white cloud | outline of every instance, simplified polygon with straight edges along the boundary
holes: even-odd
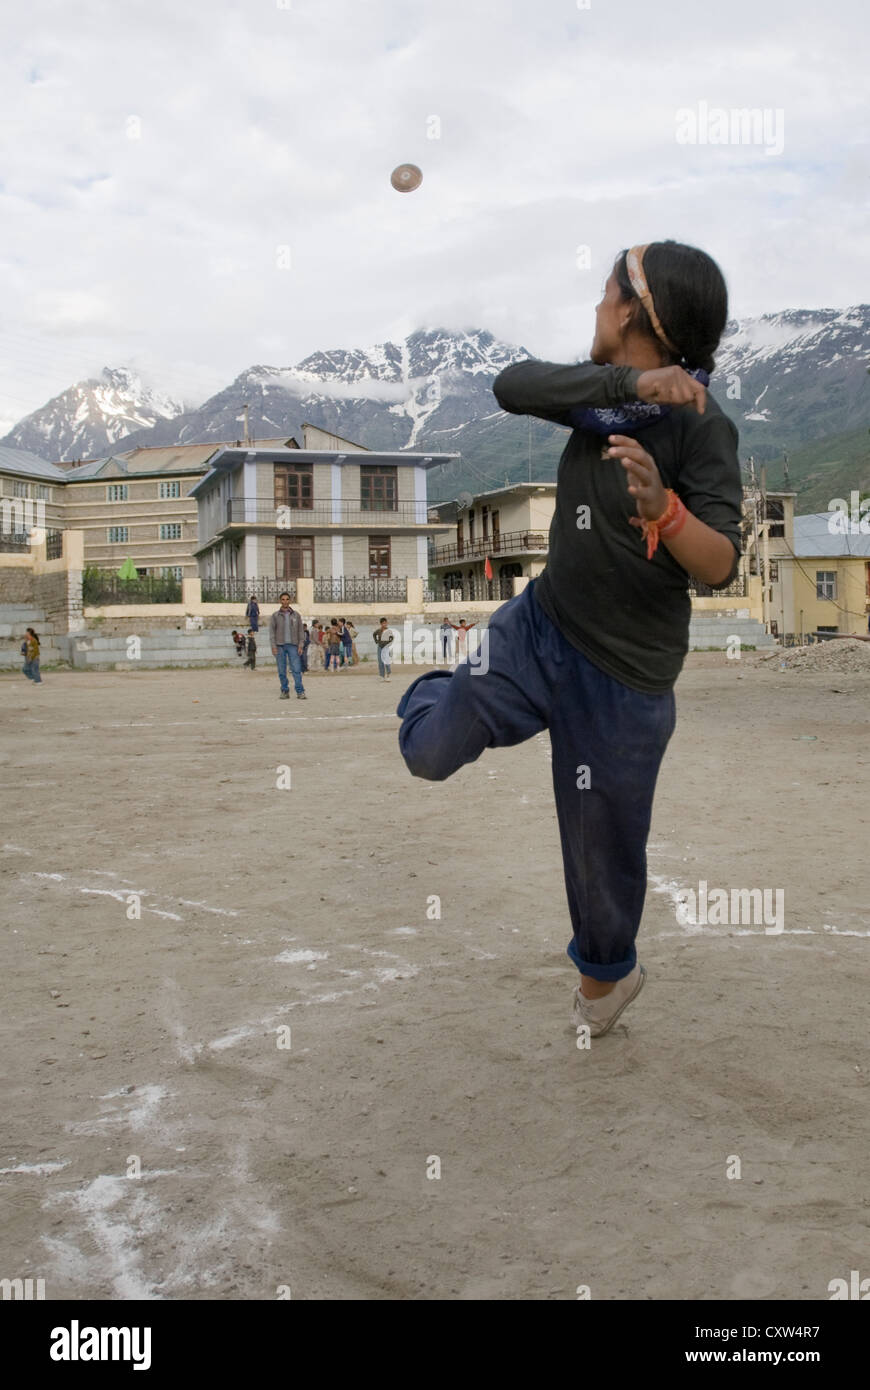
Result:
[[[13,420],[104,363],[129,364],[158,388],[199,400],[257,360],[287,367],[318,348],[368,346],[425,324],[484,327],[541,355],[570,359],[589,348],[593,307],[613,255],[629,242],[670,236],[706,247],[724,266],[735,314],[856,303],[870,284],[865,202],[870,153],[864,115],[870,38],[862,0],[833,0],[821,11],[807,0],[743,0],[705,9],[685,0],[596,0],[584,11],[571,0],[441,0],[435,5],[396,0],[292,0],[288,8],[246,0],[177,7],[164,0],[117,6],[90,0],[70,8],[41,0],[7,17],[0,76],[7,144],[0,199],[4,236],[4,334],[0,350],[0,414]],[[677,144],[675,112],[698,104],[782,109],[786,144],[772,159],[758,147]],[[399,195],[388,184],[393,166],[418,162],[425,176],[417,192]],[[592,269],[577,270],[576,247],[591,246]]]

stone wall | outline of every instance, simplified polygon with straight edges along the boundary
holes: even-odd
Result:
[[[34,596],[34,576],[31,570],[22,568],[8,568],[2,567],[0,571],[0,604],[13,604],[39,606],[36,602]]]
[[[75,631],[82,626],[82,571],[62,570],[32,575],[33,603],[44,611],[46,628],[60,634]]]

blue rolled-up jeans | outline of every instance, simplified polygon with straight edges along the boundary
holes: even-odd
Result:
[[[297,694],[303,693],[302,672],[302,659],[296,644],[277,644],[276,662],[282,692],[289,693],[289,683],[287,673],[287,666],[288,662],[292,673],[295,690]]]
[[[462,662],[453,673],[437,670],[423,674],[409,686],[398,705],[400,750],[412,774],[430,781],[444,780],[488,748],[514,745],[548,728],[552,747],[552,772],[570,918],[574,931],[567,953],[582,973],[601,981],[615,981],[630,973],[636,962],[635,940],[640,924],[646,891],[646,847],[656,782],[661,762],[676,722],[674,690],[651,694],[633,690],[602,671],[567,641],[535,601],[533,582],[494,614],[488,629],[487,665]]]

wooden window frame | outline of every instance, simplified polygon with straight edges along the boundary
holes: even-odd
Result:
[[[360,511],[389,512],[398,510],[398,467],[394,465],[360,465]]]

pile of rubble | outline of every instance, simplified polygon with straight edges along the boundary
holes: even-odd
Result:
[[[790,648],[780,648],[760,656],[759,661],[773,664],[776,669],[817,671],[825,673],[870,673],[870,641],[853,638],[848,638],[831,640]]]

